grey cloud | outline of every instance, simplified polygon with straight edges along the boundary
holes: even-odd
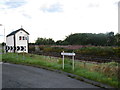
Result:
[[[62,12],[63,11],[62,6],[61,4],[57,3],[54,4],[49,6],[50,7],[45,7],[45,6],[39,9],[42,10],[44,12],[52,12],[50,13],[58,12]]]
[[[5,35],[0,35],[0,36],[4,36]]]
[[[99,4],[95,4],[91,3],[87,6],[91,8],[95,7],[99,7]]]
[[[25,0],[1,0],[0,3],[1,5],[5,5],[9,8],[17,8],[22,6],[27,3],[26,2]]]
[[[26,18],[30,19],[33,18],[29,15],[25,13],[21,14]]]

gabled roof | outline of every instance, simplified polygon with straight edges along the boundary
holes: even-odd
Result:
[[[14,35],[21,30],[28,34],[29,36],[29,33],[22,28],[21,28],[17,30],[12,32],[5,37],[8,37],[12,35]]]

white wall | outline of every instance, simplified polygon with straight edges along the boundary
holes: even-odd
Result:
[[[16,46],[25,46],[26,47],[26,51],[24,51],[24,52],[28,53],[28,41],[26,40],[19,40],[19,36],[23,36],[21,37],[25,36],[23,37],[28,37],[28,34],[21,30],[15,34],[16,44]],[[23,51],[17,51],[19,52],[23,52]]]
[[[6,46],[12,46],[13,48],[14,44],[14,35],[10,35],[12,36],[6,37]],[[9,51],[7,52],[15,52],[13,51],[7,50]]]
[[[6,45],[10,46],[14,46],[14,35],[7,37],[6,38]]]

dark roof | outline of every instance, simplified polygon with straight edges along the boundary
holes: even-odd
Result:
[[[18,31],[22,30],[23,31],[29,35],[29,33],[22,28],[21,28],[17,30],[12,32],[5,37],[7,37],[13,35],[15,35]]]

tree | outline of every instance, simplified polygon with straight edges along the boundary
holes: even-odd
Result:
[[[2,46],[5,46],[7,44],[4,42],[2,42]]]
[[[107,45],[110,46],[115,44],[115,39],[114,32],[110,32],[108,33],[107,34]]]
[[[119,46],[120,46],[120,34],[118,32],[115,36],[115,44]]]
[[[49,38],[50,39],[42,38],[37,38],[37,41],[36,39],[35,44],[40,45],[51,45],[55,44],[55,41],[53,39]]]
[[[62,45],[63,43],[63,41],[62,40],[58,40],[57,42],[56,40],[56,45]]]
[[[77,34],[72,34],[65,38],[67,39],[63,40],[69,43],[67,44],[74,45],[103,45],[101,46],[106,45],[107,41],[107,36],[105,34],[101,33],[97,34],[87,33],[75,33]]]

